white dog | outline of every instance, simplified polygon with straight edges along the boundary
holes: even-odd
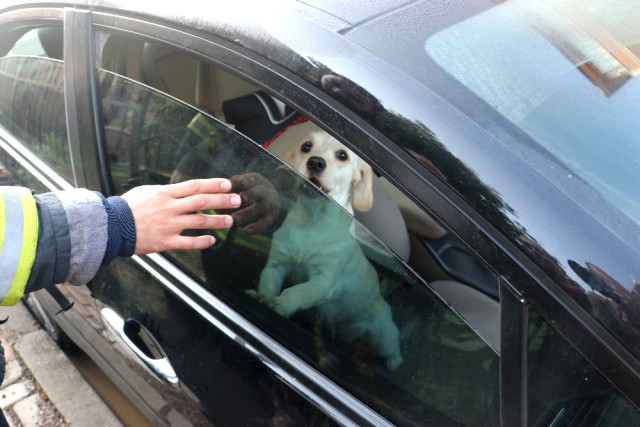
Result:
[[[378,275],[364,255],[357,241],[350,232],[353,219],[315,191],[302,191],[282,225],[274,234],[267,264],[261,274],[257,291],[248,291],[251,295],[268,304],[281,315],[288,317],[300,310],[320,306],[323,320],[328,322],[332,329],[351,342],[366,334],[392,371],[402,363],[399,341],[399,331],[393,320],[390,305],[380,296]],[[284,160],[316,186],[353,214],[353,208],[364,211],[369,210],[373,203],[371,167],[326,132],[315,132],[308,135],[302,143],[287,152]],[[297,284],[282,290],[283,283],[287,278]]]

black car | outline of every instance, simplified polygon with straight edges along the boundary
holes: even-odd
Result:
[[[633,1],[425,1],[345,2],[308,0],[303,2],[157,2],[109,0],[4,1],[0,7],[0,179],[3,185],[26,185],[37,192],[84,187],[114,196],[140,184],[166,184],[191,177],[230,176],[249,193],[242,206],[255,208],[254,222],[213,233],[218,243],[203,252],[176,251],[115,260],[85,286],[57,285],[59,293],[42,291],[27,299],[54,337],[71,339],[94,360],[155,425],[554,425],[640,425],[640,84],[640,3]],[[274,243],[298,203],[320,204],[323,216],[350,223],[349,228],[318,227],[313,208],[300,220],[309,235],[292,239],[309,257],[283,276],[275,298],[333,268],[341,274],[319,283],[327,287],[353,273],[348,262],[364,254],[377,304],[390,312],[383,328],[358,315],[359,329],[343,319],[367,298],[329,292],[289,312],[257,292]],[[286,153],[313,131],[327,132],[373,168],[373,207],[351,214],[286,163]],[[384,352],[377,333],[386,327],[397,330],[396,359]],[[312,270],[316,257],[329,257],[336,264]],[[356,242],[349,253],[338,250],[344,242]]]

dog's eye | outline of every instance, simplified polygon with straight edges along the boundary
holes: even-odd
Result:
[[[307,141],[302,144],[301,149],[302,152],[307,153],[311,151],[312,147],[312,146],[311,142]]]
[[[336,152],[336,158],[341,161],[345,161],[348,160],[348,155],[344,150],[340,150]]]

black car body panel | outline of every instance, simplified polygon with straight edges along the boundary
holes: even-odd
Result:
[[[319,2],[196,7],[197,2],[148,9],[142,2],[27,2],[0,9],[0,30],[20,34],[23,27],[65,22],[65,90],[68,134],[75,184],[112,194],[117,191],[107,169],[107,138],[98,124],[100,113],[98,76],[94,70],[100,39],[94,31],[120,32],[169,47],[177,46],[199,59],[207,60],[283,100],[342,141],[431,216],[472,255],[479,269],[496,278],[491,287],[500,298],[502,321],[501,366],[501,420],[503,424],[526,423],[528,380],[522,376],[527,364],[527,341],[539,314],[633,405],[639,409],[640,365],[639,329],[640,225],[524,131],[454,76],[426,52],[425,40],[498,5],[487,1],[358,3],[349,9],[338,3]],[[304,357],[286,348],[236,311],[227,300],[214,297],[160,255],[137,258],[131,264],[117,260],[89,285],[97,312],[105,306],[141,322],[160,343],[190,391],[179,395],[160,386],[158,394],[172,397],[170,407],[186,402],[194,418],[189,422],[246,423],[278,412],[279,403],[298,423],[320,423],[326,415],[341,424],[382,423],[387,416],[393,423],[416,422],[353,396],[307,363]],[[154,418],[159,409],[132,397],[157,424],[177,420]],[[130,294],[131,277],[139,276],[149,294]],[[172,324],[192,324],[189,335],[180,335]],[[435,411],[431,422],[456,422]],[[114,351],[89,345],[82,346],[89,353]],[[60,322],[63,328],[78,328],[76,322]],[[190,365],[209,358],[211,363]],[[66,188],[54,183],[48,189]],[[238,402],[243,395],[252,402]],[[626,42],[637,47],[638,39]],[[117,360],[117,353],[104,359]],[[116,382],[126,384],[126,376]]]

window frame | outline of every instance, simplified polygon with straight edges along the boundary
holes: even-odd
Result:
[[[505,278],[501,276],[500,281],[501,315],[501,355],[500,378],[501,408],[501,424],[507,426],[528,426],[528,405],[527,397],[528,383],[527,379],[528,329],[528,309],[527,302],[519,291],[512,286]]]

